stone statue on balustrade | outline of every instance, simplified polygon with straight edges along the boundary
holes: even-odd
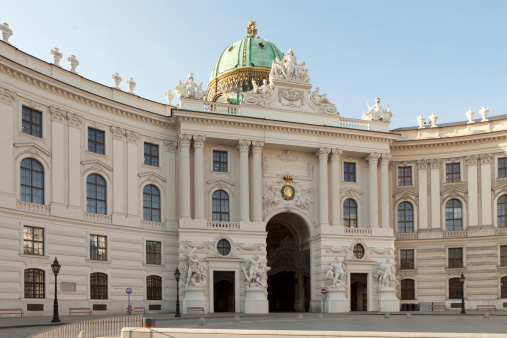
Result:
[[[371,106],[367,103],[368,108],[368,112],[366,113],[363,112],[362,119],[365,120],[375,120],[387,122],[390,122],[392,115],[389,105],[388,105],[386,109],[383,109],[380,105],[380,98],[376,96],[375,101],[375,105]]]
[[[67,62],[68,61],[71,68],[70,72],[77,73],[76,70],[77,66],[79,65],[79,61],[77,59],[74,55],[71,55],[71,56],[67,58]]]
[[[330,265],[326,273],[325,282],[327,287],[333,289],[347,289],[346,278],[347,280],[347,273],[346,268],[343,261],[336,257],[334,261]]]
[[[168,103],[168,104],[172,104],[172,100],[174,99],[174,95],[171,90],[168,90],[166,93],[166,99]]]
[[[295,80],[299,82],[308,83],[310,82],[310,79],[308,75],[308,70],[304,68],[305,63],[304,60],[301,64],[296,67]]]
[[[207,92],[202,88],[202,83],[198,86],[194,81],[192,72],[187,79],[189,80],[184,83],[180,80],[179,80],[178,84],[175,89],[175,92],[178,98],[191,98],[200,100],[204,98]]]
[[[8,40],[13,35],[13,31],[12,31],[7,23],[4,23],[0,25],[0,32],[2,35],[3,41],[10,44]]]
[[[243,271],[245,276],[246,282],[247,287],[256,288],[267,288],[267,273],[271,268],[261,263],[260,257],[257,253],[253,258],[246,260],[245,264],[243,267]]]
[[[396,278],[395,273],[396,275],[396,269],[394,265],[389,258],[385,262],[380,264],[374,276],[378,280],[379,288],[395,288],[399,283]]]
[[[50,51],[51,54],[53,58],[55,66],[61,67],[61,65],[59,63],[63,56],[61,52],[59,52],[59,49],[55,47],[55,48]]]
[[[202,287],[206,286],[207,282],[207,275],[204,266],[200,265],[198,257],[194,252],[197,248],[193,248],[189,253],[184,254],[185,260],[185,265],[183,269],[183,276],[186,288],[198,287]]]
[[[327,94],[325,93],[321,95],[319,92],[320,88],[318,86],[310,95],[309,100],[316,106],[318,111],[324,113],[334,114],[338,113],[336,106],[330,102],[327,98]]]

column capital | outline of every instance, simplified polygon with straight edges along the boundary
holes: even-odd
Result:
[[[388,165],[390,160],[392,157],[392,155],[387,153],[383,153],[382,155],[381,153],[381,159],[380,164],[383,165]]]
[[[431,167],[433,169],[438,169],[442,166],[441,165],[442,160],[437,158],[433,158],[435,159],[430,159]]]
[[[66,118],[67,118],[69,122],[69,126],[72,127],[76,128],[80,128],[83,117],[80,115],[68,112],[67,111]]]
[[[126,134],[126,130],[122,128],[115,126],[111,126],[111,130],[113,137],[113,139],[121,140],[122,141]]]
[[[331,151],[327,148],[320,148],[316,153],[315,155],[320,159],[318,160],[327,160],[330,152]]]
[[[66,112],[56,107],[50,106],[49,109],[51,114],[52,120],[53,121],[59,123],[64,123],[66,118]]]
[[[487,164],[491,163],[491,160],[493,156],[493,154],[489,153],[487,154],[482,154],[480,155],[481,163],[482,164]]]
[[[127,140],[128,143],[137,144],[139,139],[140,135],[138,132],[134,132],[134,131],[127,130],[126,132]]]
[[[342,149],[338,149],[336,148],[331,150],[331,160],[333,161],[338,160],[341,155],[343,152],[343,150]]]
[[[241,140],[239,140],[238,143],[237,147],[240,152],[248,152],[252,143],[252,141],[243,139]]]
[[[467,165],[471,166],[472,165],[477,165],[479,157],[479,155],[470,155],[466,156]]]
[[[187,134],[179,134],[178,137],[178,143],[179,147],[190,147],[190,142],[192,138],[192,136]]]
[[[194,148],[203,148],[205,143],[206,137],[202,135],[193,135],[194,144]]]
[[[166,151],[171,152],[175,152],[175,150],[177,146],[177,142],[170,140],[164,140],[164,143]]]
[[[427,159],[423,159],[421,160],[417,160],[417,165],[419,170],[426,170],[428,165],[430,161]]]
[[[253,151],[254,153],[263,151],[262,150],[263,145],[264,147],[264,142],[262,141],[254,141],[256,140],[252,141],[252,145]]]
[[[369,164],[370,165],[375,165],[377,164],[381,154],[373,152],[369,154],[365,159]]]

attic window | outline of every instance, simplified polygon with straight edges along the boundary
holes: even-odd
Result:
[[[260,42],[259,40],[258,45],[260,48],[264,48],[265,45],[264,44],[261,40]]]
[[[233,50],[234,46],[235,45],[231,45],[228,49],[229,52]]]

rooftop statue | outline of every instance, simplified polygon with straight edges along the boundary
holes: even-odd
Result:
[[[437,121],[438,117],[435,113],[431,113],[433,114],[429,116],[429,119],[431,123],[431,128],[437,127]]]
[[[198,86],[194,81],[193,75],[191,72],[186,83],[183,83],[179,78],[179,82],[175,89],[176,95],[180,98],[191,98],[201,100],[205,98],[207,91],[202,88],[203,82]]]
[[[55,47],[55,48],[50,51],[51,54],[53,58],[55,66],[61,67],[61,65],[59,63],[63,56],[61,52],[59,52],[59,49]]]
[[[72,55],[67,59],[71,68],[70,72],[77,73],[76,70],[77,66],[79,65],[79,61],[77,59],[74,55]]]
[[[130,78],[125,82],[127,82],[127,86],[130,93],[133,93],[134,89],[136,85],[136,83],[132,77]]]
[[[0,31],[2,35],[3,41],[10,44],[8,40],[13,35],[13,31],[10,29],[8,24],[6,23],[2,23],[4,24],[0,25]]]
[[[488,112],[489,114],[489,109],[484,106],[483,106],[479,112],[482,118],[481,122],[483,122],[488,121],[487,116]]]
[[[371,106],[367,103],[368,108],[369,108],[367,113],[363,112],[362,119],[365,120],[377,120],[386,122],[390,122],[392,115],[389,105],[388,105],[386,109],[383,109],[380,105],[380,98],[376,96],[375,101],[375,105]]]
[[[120,73],[116,72],[112,75],[112,79],[115,87],[113,88],[120,89],[119,86],[122,80],[122,77],[118,74]]]
[[[248,36],[252,38],[255,38],[257,34],[258,30],[256,28],[256,22],[251,20],[250,19],[247,27],[246,30]]]
[[[168,90],[166,93],[166,97],[168,104],[171,104],[173,99],[174,99],[174,95],[171,90]]]

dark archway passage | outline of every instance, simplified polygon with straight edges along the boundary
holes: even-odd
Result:
[[[351,311],[367,311],[367,273],[352,273],[351,276],[350,292],[351,302]]]
[[[282,213],[273,217],[267,224],[267,265],[272,268],[268,273],[268,290],[269,312],[309,311],[310,303],[310,252],[309,233],[306,225],[303,219],[298,215],[291,213]]]
[[[230,271],[214,271],[213,275],[214,281],[214,312],[235,312],[234,303],[234,293],[235,289],[234,278],[234,272]]]

